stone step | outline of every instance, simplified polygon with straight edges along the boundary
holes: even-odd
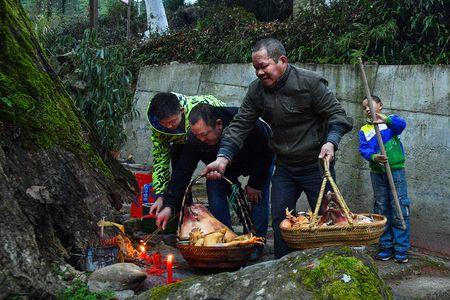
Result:
[[[450,299],[450,277],[432,276],[415,276],[399,280],[390,280],[386,282],[392,289],[394,295],[394,299],[402,300],[411,299]]]

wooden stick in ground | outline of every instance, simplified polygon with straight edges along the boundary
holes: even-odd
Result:
[[[394,197],[394,201],[396,209],[402,225],[402,229],[405,230],[406,226],[400,205],[397,192],[395,186],[389,162],[383,164],[384,165],[388,179],[391,191]],[[373,106],[373,101],[369,87],[361,58],[359,58],[359,66],[361,71],[361,75],[363,82],[369,107],[370,108],[371,116],[372,120],[376,120],[376,114],[375,110]],[[380,148],[381,154],[386,156],[386,152],[379,128],[377,123],[374,123],[374,126],[377,138],[378,144]]]

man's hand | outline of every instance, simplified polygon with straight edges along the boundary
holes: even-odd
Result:
[[[320,159],[323,159],[326,155],[332,162],[334,159],[334,144],[330,143],[332,142],[326,142],[322,147],[319,156]]]
[[[253,203],[256,203],[261,199],[262,195],[262,191],[257,189],[252,188],[251,186],[247,185],[245,188],[246,195],[249,200]]]
[[[376,154],[373,156],[373,160],[378,163],[381,164],[387,163],[388,161],[388,159],[386,155]]]
[[[227,158],[223,157],[218,157],[215,161],[207,165],[202,174],[202,175],[206,175],[206,178],[212,180],[218,180],[222,178],[222,174],[224,174],[227,164],[228,166],[229,161]]]
[[[386,123],[386,119],[389,117],[385,115],[380,113],[376,113],[377,120],[372,123],[380,124],[385,123]]]
[[[166,226],[172,214],[172,209],[169,207],[165,207],[157,214],[156,221],[156,226],[157,224],[158,228],[162,228],[164,231],[166,228]]]
[[[159,196],[156,200],[152,205],[150,208],[149,213],[150,214],[158,214],[162,208],[163,204],[163,197]]]

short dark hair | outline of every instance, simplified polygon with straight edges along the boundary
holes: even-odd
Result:
[[[381,103],[382,101],[379,97],[375,95],[371,95],[371,96],[374,102],[375,101],[377,103]],[[364,97],[363,101],[367,99],[367,97]]]
[[[150,105],[148,113],[152,115],[158,119],[158,120],[162,120],[177,114],[180,110],[180,103],[177,96],[175,94],[167,92],[162,92],[156,94],[152,99]]]
[[[189,122],[192,124],[196,124],[200,119],[204,121],[206,125],[211,127],[214,128],[216,127],[216,123],[219,118],[219,114],[218,113],[217,108],[209,104],[206,104],[202,103],[197,105],[191,110],[189,117]]]
[[[280,41],[276,39],[272,38],[266,38],[258,41],[252,48],[252,53],[254,53],[260,51],[264,49],[267,51],[269,57],[273,59],[277,64],[279,59],[282,55],[286,56],[286,51],[284,47]]]

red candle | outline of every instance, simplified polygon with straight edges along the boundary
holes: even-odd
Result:
[[[140,253],[140,257],[143,258],[144,258],[145,250],[146,252],[145,246],[141,245],[139,247],[141,252]]]
[[[145,245],[140,245],[140,247],[139,247],[141,251],[139,255],[140,258],[146,261],[148,261],[148,256],[146,252],[146,248]]]
[[[155,269],[160,269],[161,261],[161,256],[159,252],[154,252],[153,255],[153,264]]]
[[[170,253],[167,257],[166,261],[167,277],[167,283],[169,284],[173,282],[173,269],[172,271],[173,265],[173,255],[171,254]]]

